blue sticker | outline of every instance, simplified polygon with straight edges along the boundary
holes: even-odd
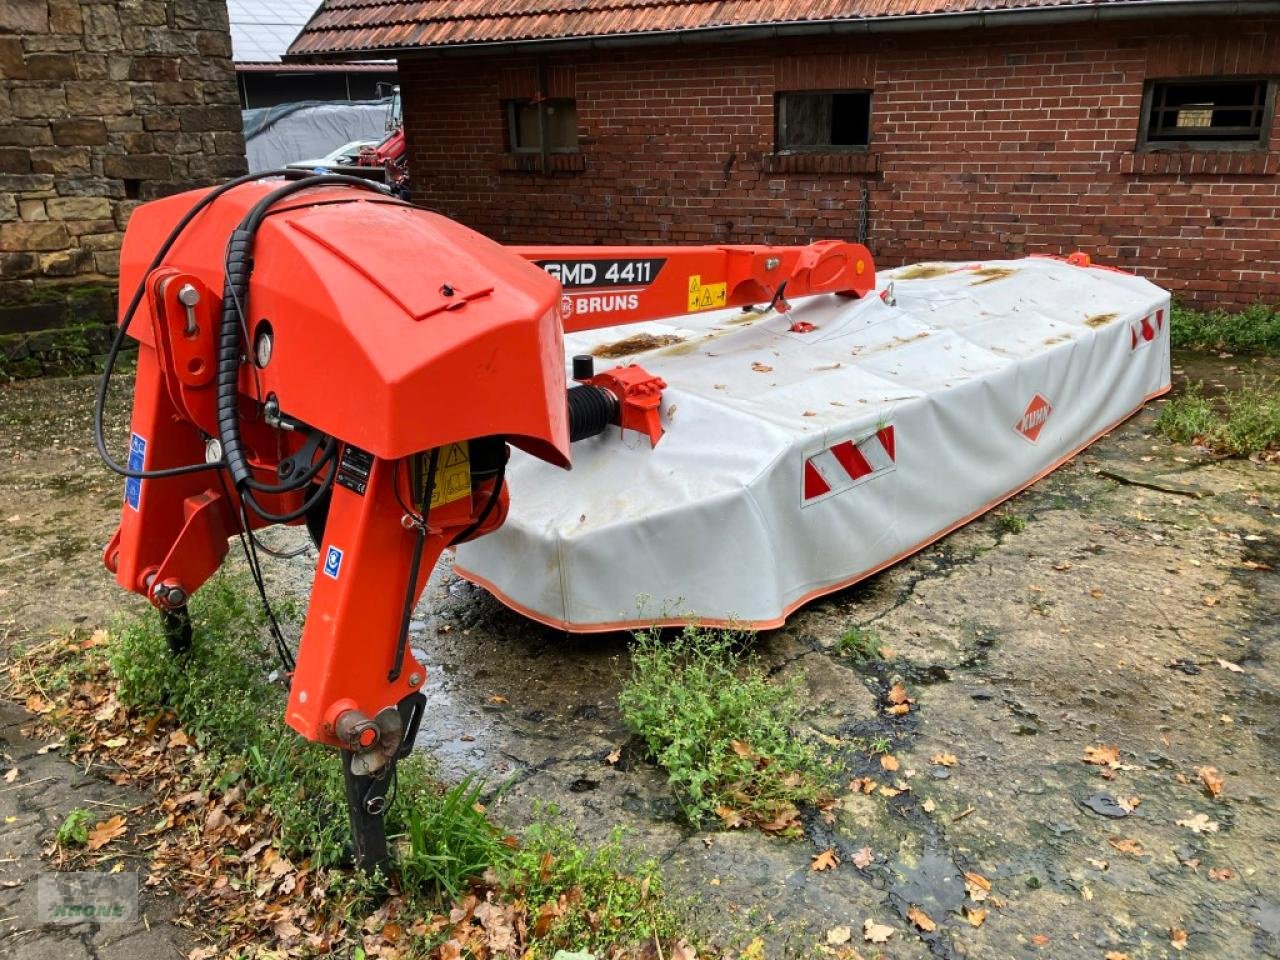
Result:
[[[144,466],[147,441],[137,434],[131,434],[130,446],[127,464],[128,469],[132,471],[141,471]],[[136,511],[139,507],[142,480],[140,478],[130,477],[125,480],[125,499],[127,504]]]
[[[330,546],[327,551],[324,562],[323,569],[324,573],[331,578],[338,580],[343,559],[343,551],[334,546]]]

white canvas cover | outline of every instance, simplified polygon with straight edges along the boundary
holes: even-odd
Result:
[[[597,360],[597,369],[633,361],[667,381],[661,412],[666,434],[653,450],[645,436],[613,430],[574,445],[571,473],[514,450],[507,473],[512,511],[500,531],[458,548],[456,571],[534,619],[577,633],[686,621],[765,628],[777,626],[801,604],[871,575],[972,519],[1045,475],[1169,388],[1169,295],[1137,276],[1043,257],[1018,260],[924,265],[881,273],[875,294],[856,301],[825,295],[797,303],[790,314],[753,318],[738,311],[719,311],[566,336],[568,357],[646,333],[668,344],[618,361]],[[811,333],[790,332],[794,320],[813,324]]]

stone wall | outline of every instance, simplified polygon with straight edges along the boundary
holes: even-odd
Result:
[[[107,340],[114,317],[113,293],[122,233],[132,209],[142,201],[246,172],[245,153],[225,2],[217,0],[0,0],[0,376],[35,373],[87,364]]]

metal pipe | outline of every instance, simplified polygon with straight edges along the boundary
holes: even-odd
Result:
[[[1121,3],[1089,2],[1051,8],[1042,7],[994,11],[972,11],[833,20],[795,21],[751,25],[700,27],[668,31],[648,31],[613,36],[556,38],[468,43],[434,47],[387,47],[285,55],[285,61],[339,59],[367,59],[412,56],[433,58],[455,56],[543,53],[679,44],[724,43],[783,38],[915,32],[931,30],[989,29],[1009,26],[1091,24],[1158,18],[1212,16],[1220,18],[1280,13],[1280,0],[1138,0]]]

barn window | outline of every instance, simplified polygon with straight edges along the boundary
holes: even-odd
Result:
[[[1273,94],[1270,82],[1259,79],[1211,79],[1190,81],[1181,80],[1155,81],[1149,84],[1146,94],[1144,125],[1145,142],[1148,147],[1171,146],[1260,146],[1265,144],[1270,122]]]
[[[507,102],[509,149],[516,153],[543,153],[543,137],[545,133],[547,150],[551,153],[575,153],[578,149],[576,102],[573,98],[534,100],[513,100]]]
[[[777,120],[776,149],[780,152],[810,151],[817,152],[865,150],[870,142],[871,91],[806,91],[778,93],[776,113]]]

